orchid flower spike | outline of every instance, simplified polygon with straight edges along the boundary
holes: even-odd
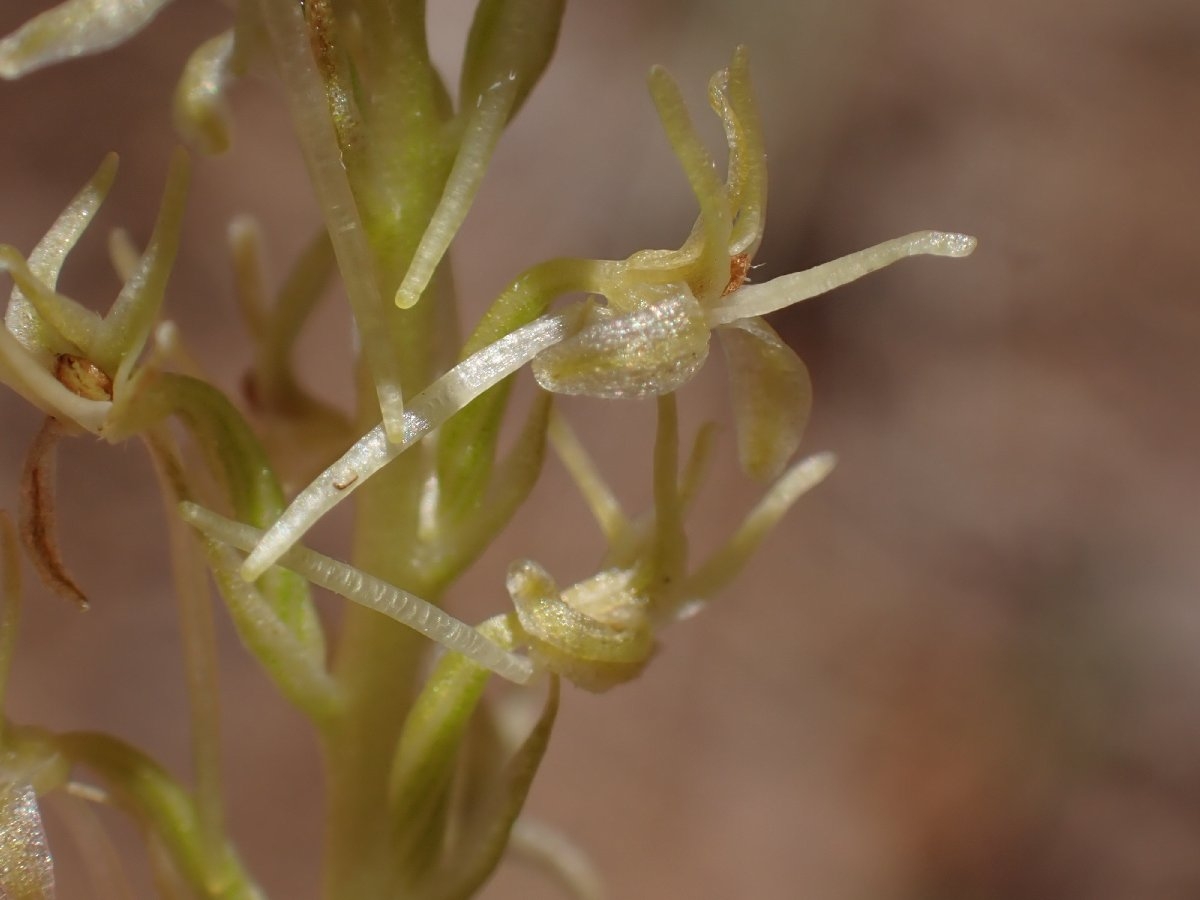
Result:
[[[710,103],[722,120],[728,146],[728,173],[723,183],[692,125],[677,85],[661,67],[652,70],[648,85],[667,134],[699,203],[700,217],[679,250],[646,250],[604,268],[594,291],[607,298],[607,306],[592,306],[580,332],[537,357],[532,368],[541,387],[554,392],[605,398],[655,396],[678,389],[700,369],[707,355],[710,332],[717,330],[729,362],[741,462],[746,473],[765,482],[778,476],[798,446],[812,402],[806,367],[761,316],[831,290],[913,254],[963,257],[974,251],[975,238],[932,230],[910,234],[802,272],[777,278],[760,286],[745,284],[764,229],[767,184],[764,144],[751,90],[746,49],[739,46],[729,68],[719,71],[710,82]]]

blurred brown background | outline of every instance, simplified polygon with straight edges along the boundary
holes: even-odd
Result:
[[[556,62],[504,144],[458,247],[455,272],[468,309],[475,312],[524,266],[553,254],[621,256],[644,246],[677,246],[696,213],[641,84],[651,62],[672,68],[716,147],[720,131],[703,110],[705,81],[739,42],[749,42],[771,160],[771,209],[756,279],[764,280],[921,227],[974,232],[981,247],[969,261],[914,260],[776,318],[810,365],[818,397],[806,449],[835,449],[842,462],[832,479],[799,505],[722,602],[671,631],[644,679],[598,698],[571,690],[529,809],[591,851],[614,897],[972,900],[976,898],[1192,898],[1200,896],[1200,560],[1195,541],[1200,514],[1200,225],[1200,8],[1191,0],[1012,2],[623,2],[572,6]],[[86,616],[32,584],[9,712],[56,728],[107,727],[186,771],[186,719],[158,508],[141,450],[73,442],[60,456],[64,552],[96,600]],[[122,153],[122,171],[100,224],[67,268],[64,289],[100,306],[116,295],[100,232],[119,222],[146,238],[172,141],[167,103],[186,51],[227,21],[221,4],[181,0],[128,47],[0,86],[0,239],[27,251],[109,148]],[[222,227],[233,212],[252,212],[266,223],[277,275],[316,223],[297,156],[269,86],[250,82],[236,92],[236,147],[228,158],[198,163],[184,244],[166,309],[224,385],[233,388],[248,358],[232,302]],[[281,705],[223,624],[231,816],[251,866],[277,897],[310,897],[320,833],[316,750],[298,718]],[[559,466],[552,462],[534,503],[453,596],[454,607],[474,617],[503,607],[502,568],[515,555],[535,556],[564,579],[586,573],[602,546]],[[650,411],[591,402],[566,407],[635,511],[647,496]],[[696,552],[712,546],[757,494],[733,466],[727,428],[717,473],[697,511]],[[0,507],[15,508],[17,470],[37,417],[6,393],[0,396]],[[456,72],[469,3],[432,4],[433,46],[446,74]],[[729,415],[718,359],[686,394],[686,427]],[[554,897],[555,890],[517,864],[505,866],[486,897]],[[331,303],[309,352],[345,359],[349,328]],[[0,31],[6,33],[45,4],[13,0],[0,7]],[[64,871],[61,896],[87,897],[88,889]],[[345,398],[347,383],[320,383],[325,395]]]

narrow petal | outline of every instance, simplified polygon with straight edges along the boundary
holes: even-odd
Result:
[[[395,297],[398,307],[409,308],[419,300],[465,217],[483,180],[486,169],[504,129],[537,82],[549,61],[556,43],[565,4],[564,0],[483,0],[477,8],[469,36],[460,86],[460,112],[463,134],[457,155],[440,199]]]
[[[567,337],[577,319],[576,310],[570,310],[565,313],[546,316],[515,331],[460,363],[415,397],[403,416],[403,436],[399,442],[389,442],[381,424],[368,432],[347,452],[300,493],[265,535],[243,565],[243,576],[254,581],[307,531],[316,521],[386,464],[452,416],[485,390],[519,369],[539,353]]]
[[[833,454],[821,453],[798,462],[781,476],[746,517],[736,532],[686,582],[678,594],[685,602],[670,612],[669,619],[687,618],[705,604],[740,572],[763,539],[797,500],[822,481],[833,469],[835,462]]]
[[[28,256],[28,270],[31,276],[52,292],[56,286],[58,277],[67,256],[91,222],[107,194],[115,177],[118,162],[116,154],[109,154],[83,189],[75,196],[44,237]],[[42,321],[18,284],[13,290],[5,316],[5,327],[34,355],[78,351],[80,344],[71,345]]]
[[[711,293],[718,297],[728,280],[728,248],[731,231],[731,213],[725,186],[718,177],[713,161],[695,131],[678,87],[668,73],[659,66],[651,70],[649,81],[650,91],[668,138],[683,167],[701,210],[698,226],[703,235],[703,253],[696,276],[688,279],[698,297],[705,297]]]
[[[761,285],[750,285],[737,290],[707,307],[706,316],[710,326],[729,324],[737,319],[763,315],[825,293],[910,256],[925,255],[956,257],[969,256],[975,248],[977,240],[967,235],[934,231],[922,231],[894,239],[799,273],[783,276]]]
[[[14,295],[20,293],[21,303],[15,307],[19,316],[22,309],[28,311],[30,317],[15,323],[17,330],[12,333],[20,340],[23,333],[33,346],[32,355],[47,368],[52,368],[54,356],[68,353],[73,355],[86,354],[94,344],[103,327],[101,318],[71,298],[56,292],[44,283],[12,247],[0,246],[0,268],[8,272],[15,282]]]
[[[483,180],[486,169],[516,101],[519,85],[513,73],[492,84],[478,99],[476,106],[465,123],[463,138],[440,200],[423,235],[404,278],[396,293],[395,302],[400,309],[408,309],[415,305],[427,287],[438,265],[463,222]]]
[[[763,319],[755,318],[737,320],[732,325],[716,329],[727,358],[737,433],[739,457],[743,470],[751,477],[761,481],[777,478],[798,447],[812,406],[812,387],[805,365],[795,353]]]
[[[574,431],[560,414],[556,414],[550,421],[549,434],[554,450],[567,470],[605,537],[610,547],[627,541],[631,534],[631,524],[615,495],[600,473],[594,461]]]
[[[229,114],[224,99],[225,91],[230,79],[234,48],[234,31],[230,29],[202,43],[189,58],[175,92],[173,103],[173,111],[176,128],[190,145],[207,154],[221,154],[230,146],[230,129]]]
[[[747,48],[743,45],[736,49],[733,61],[724,78],[720,112],[725,122],[730,148],[730,192],[737,213],[728,250],[731,257],[746,254],[752,258],[759,245],[765,224],[765,210],[767,195],[767,176],[766,155],[760,120],[754,101],[750,79]]]
[[[190,168],[186,153],[177,150],[171,161],[159,214],[150,240],[133,275],[126,283],[104,320],[103,326],[91,350],[92,361],[113,376],[118,386],[129,373],[152,330],[164,298],[167,284],[178,248]]]
[[[147,25],[170,0],[69,0],[37,16],[0,42],[0,77],[14,79],[57,62],[106,50],[127,40]]]

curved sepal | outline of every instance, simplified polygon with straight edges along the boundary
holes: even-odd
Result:
[[[798,447],[811,411],[812,399],[811,381],[804,363],[762,318],[739,319],[717,331],[727,359],[737,432],[739,459],[743,469],[751,478],[768,482],[778,476]]]

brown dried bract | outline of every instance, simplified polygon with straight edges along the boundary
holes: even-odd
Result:
[[[723,297],[728,295],[739,289],[745,283],[750,267],[750,254],[742,253],[730,258],[730,279],[721,295]]]
[[[54,502],[55,448],[62,431],[56,419],[48,417],[32,443],[27,455],[22,475],[19,514],[20,537],[38,573],[46,585],[76,603],[80,609],[88,609],[88,599],[66,570],[60,555],[56,538]]]
[[[87,359],[70,354],[59,354],[56,359],[54,375],[61,384],[76,395],[91,400],[111,400],[113,396],[113,386],[111,378],[97,366]]]

